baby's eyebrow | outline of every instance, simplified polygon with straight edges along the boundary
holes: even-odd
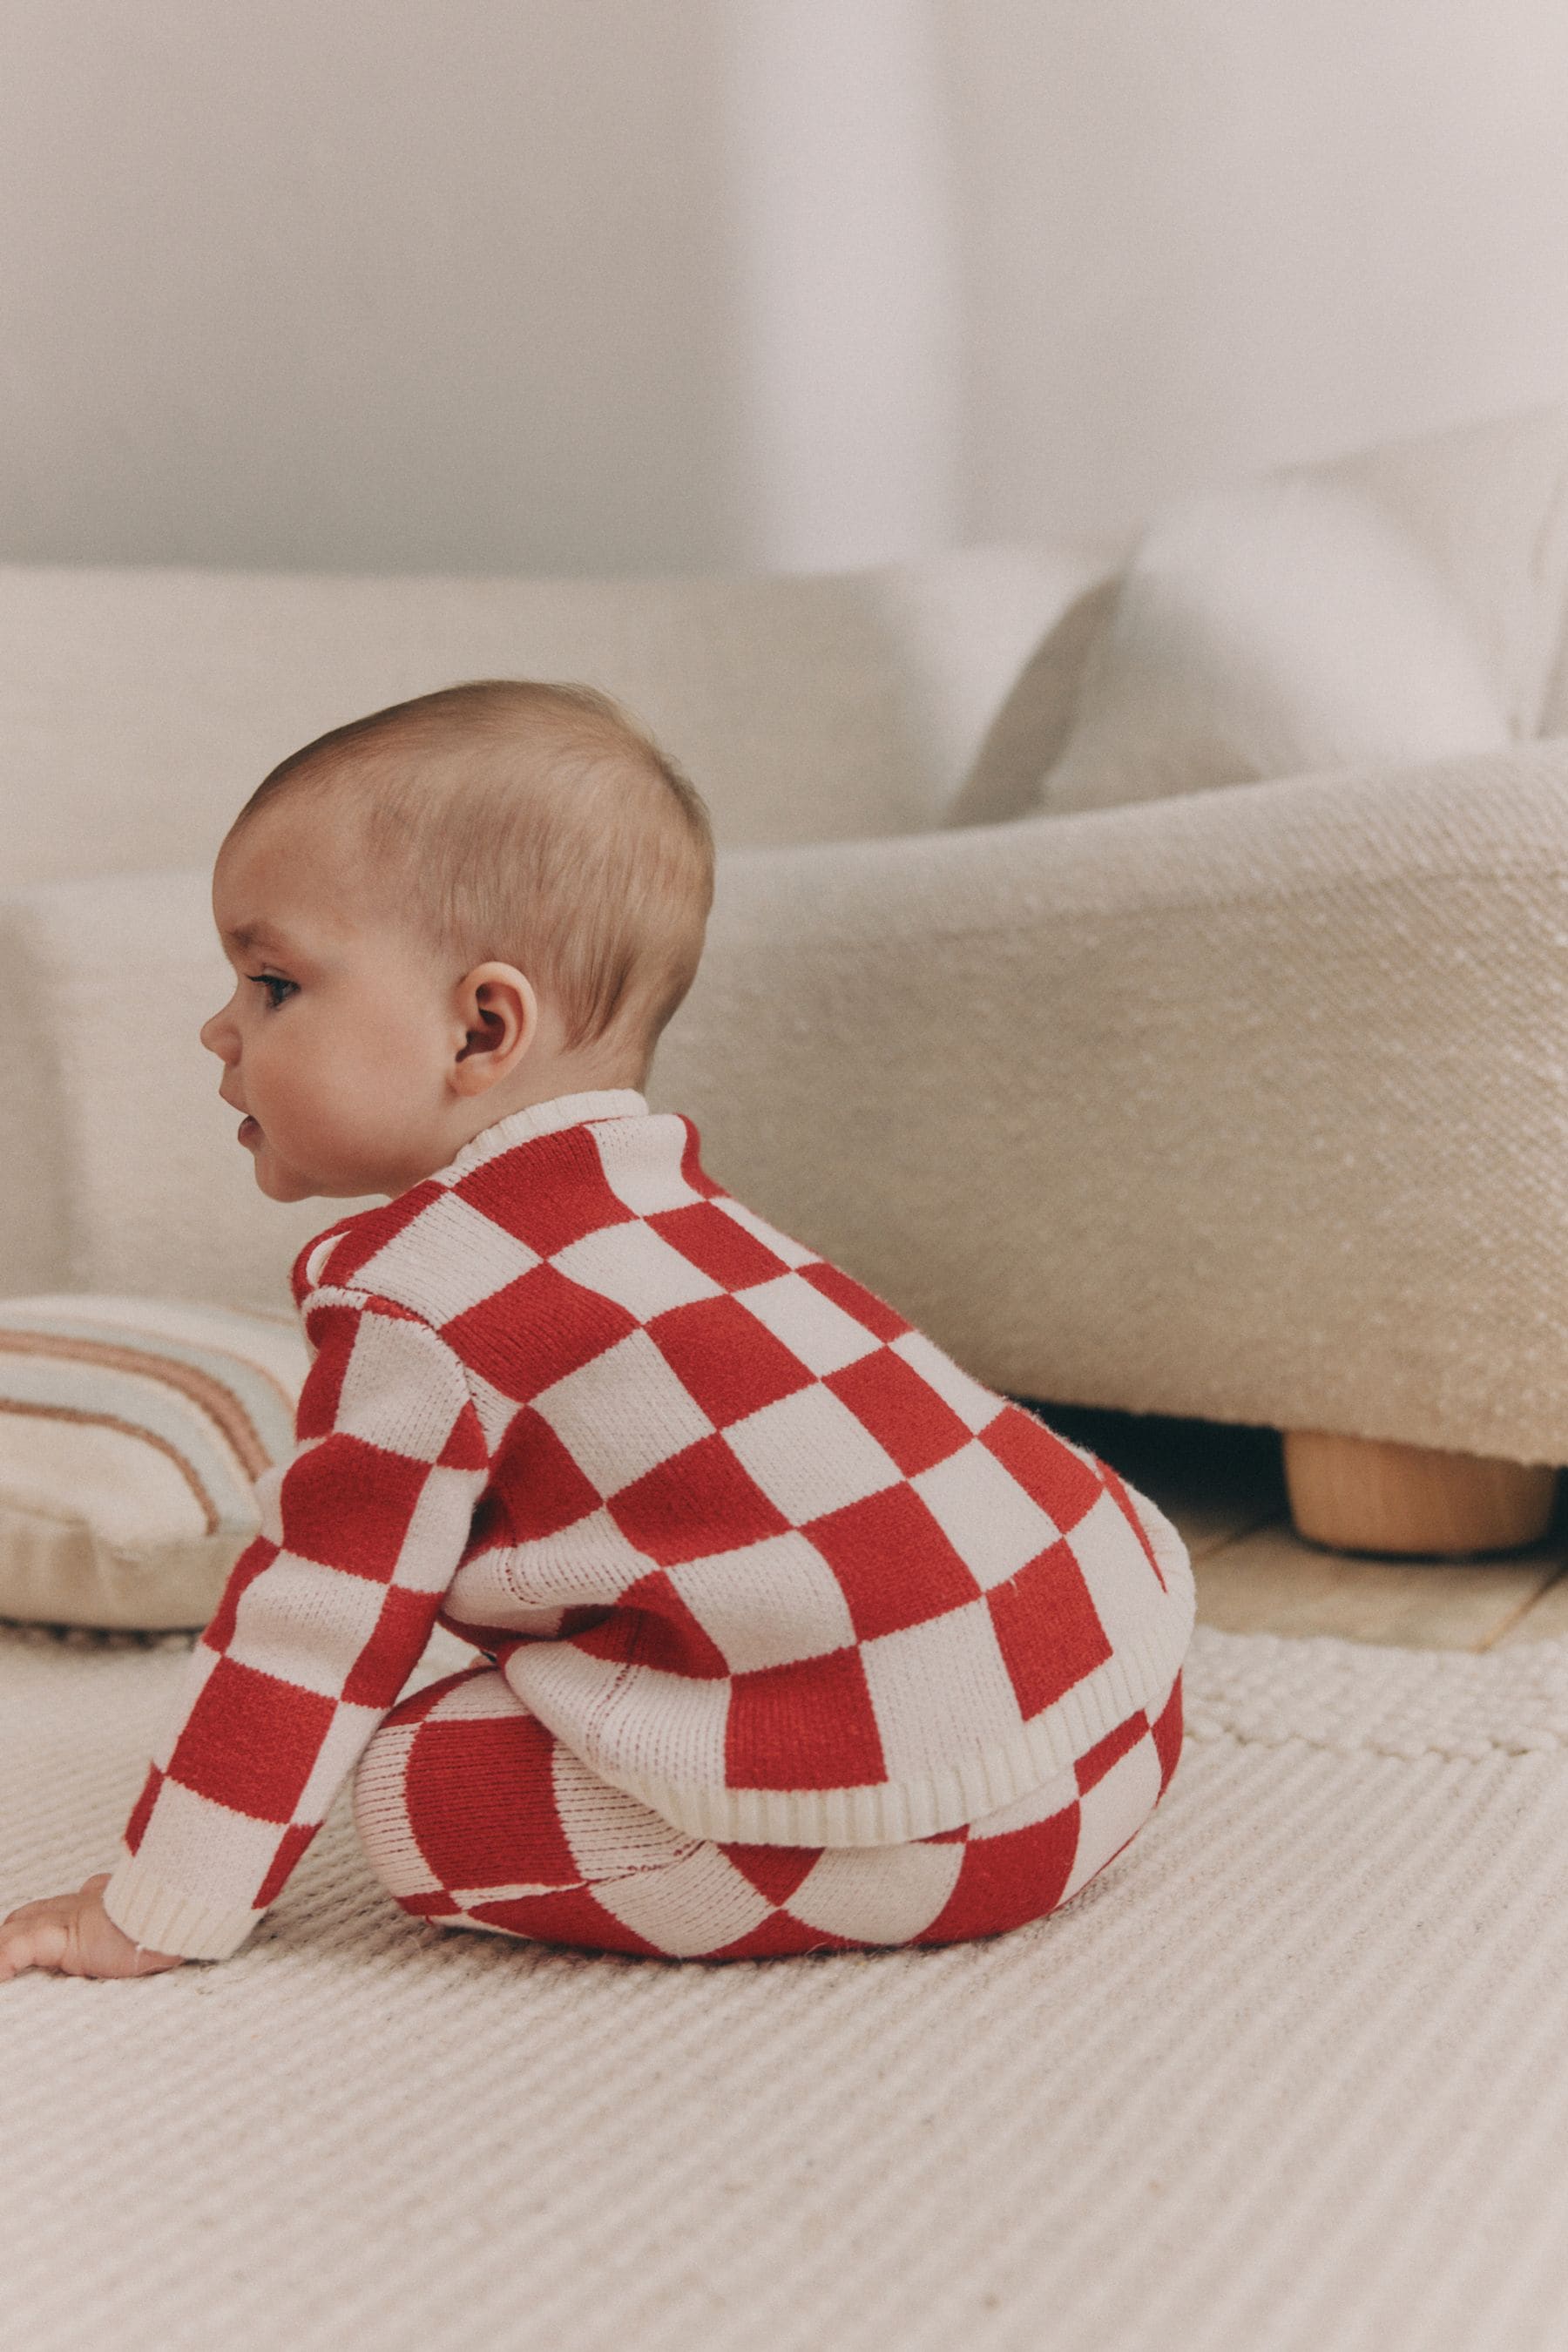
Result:
[[[283,937],[263,921],[240,926],[220,934],[224,940],[241,948],[271,947],[282,951],[289,945]]]

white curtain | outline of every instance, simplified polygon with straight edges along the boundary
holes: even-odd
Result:
[[[948,543],[958,532],[958,311],[947,110],[941,56],[929,0],[723,0],[721,58],[733,232],[734,399],[746,560],[773,570],[872,563]]]

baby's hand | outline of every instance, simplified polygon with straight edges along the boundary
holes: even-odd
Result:
[[[183,1965],[183,1957],[141,1949],[108,1917],[100,1895],[109,1877],[107,1873],[89,1878],[78,1892],[22,1905],[0,1922],[0,1982],[31,1968],[100,1979],[142,1976]]]

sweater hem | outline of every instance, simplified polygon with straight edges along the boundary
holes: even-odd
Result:
[[[113,1869],[102,1892],[103,1909],[113,1924],[142,1948],[194,1959],[221,1959],[233,1956],[264,1914],[261,1910],[215,1905],[186,1894],[156,1878],[126,1853]]]
[[[969,1824],[1028,1795],[1051,1778],[1068,1770],[1127,1718],[1167,1696],[1188,1649],[1195,1611],[1189,1607],[1174,1623],[1169,1621],[1130,1641],[1011,1738],[973,1750],[943,1765],[887,1782],[812,1790],[698,1785],[626,1770],[601,1755],[584,1759],[601,1778],[637,1799],[683,1832],[716,1842],[826,1847],[856,1847],[906,1843]],[[1162,1544],[1167,1574],[1180,1563],[1188,1594],[1194,1599],[1184,1548],[1177,1556]]]

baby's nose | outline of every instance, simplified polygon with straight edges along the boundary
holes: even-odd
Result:
[[[226,1061],[230,1058],[228,1045],[233,1034],[226,1025],[224,1015],[220,1013],[211,1017],[202,1024],[199,1034],[200,1041],[205,1048]]]

